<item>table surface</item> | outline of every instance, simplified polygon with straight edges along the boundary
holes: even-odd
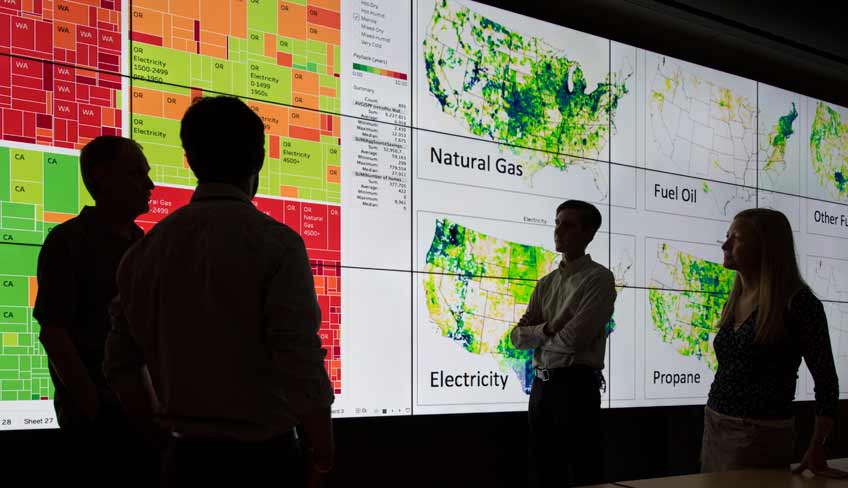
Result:
[[[812,488],[848,487],[848,479],[838,480],[814,476],[808,471],[801,475],[794,475],[788,470],[741,470],[716,473],[699,474],[639,480],[623,481],[592,486],[587,488],[676,488],[680,487],[693,488],[727,488],[734,487],[759,488],[793,488],[797,487]],[[830,467],[848,471],[848,458],[828,460]]]

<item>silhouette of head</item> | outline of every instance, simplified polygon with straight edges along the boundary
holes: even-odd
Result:
[[[182,119],[180,135],[188,163],[200,183],[226,183],[240,185],[259,173],[264,162],[265,150],[264,123],[244,102],[234,97],[198,97],[188,109]]]
[[[568,200],[559,205],[557,209],[555,225],[555,243],[557,251],[571,254],[582,253],[594,237],[602,222],[602,217],[598,209],[592,204],[577,200]]]
[[[774,341],[782,337],[785,331],[783,316],[792,296],[805,285],[798,264],[791,225],[787,217],[780,211],[766,208],[751,208],[737,213],[727,232],[726,239],[722,245],[724,256],[723,264],[725,268],[737,271],[731,291],[721,316],[719,328],[735,322],[734,313],[743,291],[743,278],[758,277],[758,290],[755,344]]]
[[[132,219],[148,211],[148,203],[154,184],[148,175],[150,168],[139,144],[133,140],[117,136],[98,136],[82,148],[80,155],[81,174],[85,187],[94,199],[98,207],[107,207],[119,213],[126,213],[128,218]]]

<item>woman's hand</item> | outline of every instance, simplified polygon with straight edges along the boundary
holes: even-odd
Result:
[[[808,469],[817,476],[821,476],[838,479],[848,478],[848,472],[833,468],[828,467],[825,451],[823,444],[814,438],[811,442],[799,466],[792,471],[796,474],[801,474]]]

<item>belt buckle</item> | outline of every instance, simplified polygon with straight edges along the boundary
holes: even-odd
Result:
[[[540,379],[544,382],[546,382],[550,380],[550,369],[538,368],[539,367],[535,368],[535,376]]]

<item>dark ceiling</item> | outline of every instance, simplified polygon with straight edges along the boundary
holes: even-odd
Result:
[[[679,0],[674,2],[655,2],[681,9],[691,9],[709,14],[756,29],[816,51],[827,54],[848,64],[848,34],[846,28],[845,6],[839,2],[808,1],[804,2],[780,2],[757,0]]]

